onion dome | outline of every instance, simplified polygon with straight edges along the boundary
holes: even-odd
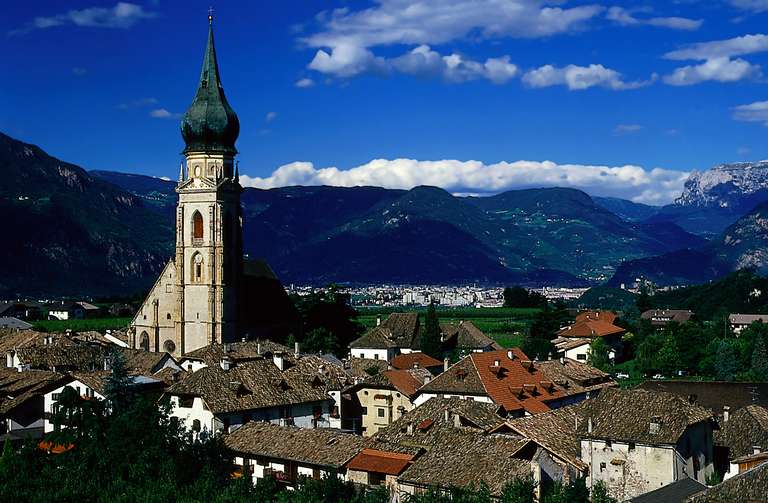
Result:
[[[184,115],[181,122],[181,132],[186,145],[183,153],[196,152],[210,152],[236,154],[235,143],[239,134],[239,121],[236,114],[227,101],[221,82],[215,51],[211,16],[209,16],[209,34],[199,83],[194,100]]]

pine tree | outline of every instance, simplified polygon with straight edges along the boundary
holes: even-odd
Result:
[[[425,319],[424,330],[420,337],[420,350],[424,353],[435,358],[442,359],[442,353],[441,332],[438,318],[435,307],[434,302],[431,302],[428,308]]]
[[[737,369],[736,352],[732,344],[725,340],[721,340],[718,345],[715,364],[714,363],[715,376],[718,380],[727,381],[732,381]]]
[[[766,347],[765,337],[758,335],[755,344],[751,362],[751,369],[756,380],[764,381],[768,379],[768,350]]]
[[[124,410],[131,400],[131,379],[128,374],[126,362],[124,354],[115,348],[108,358],[109,367],[111,372],[105,381],[105,396],[113,410],[119,411]]]
[[[653,308],[653,303],[650,297],[649,293],[649,289],[646,283],[644,281],[640,287],[639,295],[636,300],[636,306],[639,312],[642,313]]]

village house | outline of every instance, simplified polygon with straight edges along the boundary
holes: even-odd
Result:
[[[749,405],[732,412],[726,409],[724,420],[720,421],[721,430],[715,433],[715,447],[725,450],[723,457],[728,463],[724,476],[725,480],[768,460],[768,408],[757,405]]]
[[[609,358],[612,362],[620,352],[622,347],[621,338],[627,331],[613,323],[618,316],[610,311],[585,311],[577,315],[574,323],[559,330],[556,338],[552,341],[557,351],[561,355],[574,360],[585,362],[589,359],[590,345],[596,338],[602,338],[609,348]]]
[[[0,317],[9,317],[24,320],[36,320],[41,318],[42,313],[41,304],[36,302],[22,301],[10,301],[8,302],[0,302]]]
[[[225,437],[225,444],[235,455],[235,462],[242,476],[251,476],[254,482],[265,477],[274,477],[280,484],[290,487],[295,486],[297,479],[302,476],[315,479],[330,476],[337,476],[346,480],[346,463],[364,449],[365,441],[362,437],[330,429],[308,429],[251,421]]]
[[[728,319],[731,329],[737,336],[746,328],[755,323],[766,323],[768,320],[768,315],[760,314],[730,314]]]
[[[342,422],[345,428],[365,436],[370,436],[400,418],[408,411],[414,408],[413,399],[418,389],[432,379],[432,374],[424,368],[416,368],[386,370],[362,380],[343,390],[343,398],[349,401],[343,407],[344,412]]]
[[[398,355],[411,353],[420,351],[420,333],[423,329],[419,313],[391,313],[384,322],[377,318],[377,325],[349,345],[350,353],[353,358],[376,359],[390,361]],[[463,353],[497,350],[501,348],[497,343],[487,336],[469,321],[462,321],[458,323],[441,323],[441,351],[446,352],[456,351]]]
[[[237,363],[225,356],[215,365],[202,367],[168,389],[167,395],[173,407],[172,414],[180,419],[190,431],[199,433],[232,432],[250,420],[271,422],[282,425],[310,428],[339,428],[341,424],[341,389],[351,383],[343,369],[337,368],[318,356],[310,355],[289,355],[279,352],[241,363]]]
[[[655,328],[663,329],[670,323],[682,324],[691,320],[695,314],[692,310],[661,309],[655,309],[653,310],[648,310],[641,313],[641,319],[650,321],[651,325]]]
[[[539,413],[578,402],[598,393],[601,389],[616,385],[606,373],[576,361],[563,358],[544,362],[533,362],[518,347],[510,350],[472,353],[420,388],[414,402],[417,406],[434,397],[458,397],[463,399],[494,403],[502,408],[506,416],[515,417]]]
[[[768,467],[768,463],[764,462],[752,468],[733,477],[688,498],[685,503],[734,503],[738,502],[755,503],[768,503]]]
[[[45,412],[44,395],[68,381],[68,377],[62,374],[52,372],[35,370],[21,372],[14,368],[0,368],[0,440],[9,439],[13,441],[18,441],[27,438],[38,438],[43,435],[45,428]]]
[[[49,390],[43,394],[44,412],[44,432],[49,433],[55,430],[54,418],[60,407],[58,402],[66,387],[72,389],[84,400],[104,400],[106,396],[106,380],[110,374],[108,370],[98,372],[80,372],[67,375],[63,382],[59,382],[57,388]],[[158,397],[166,385],[162,380],[140,375],[131,375],[129,385],[135,393],[155,393]]]
[[[718,426],[709,410],[696,406],[672,394],[639,390],[606,389],[596,398],[580,405],[581,420],[578,429],[581,442],[581,460],[589,466],[589,487],[599,481],[603,482],[612,496],[621,502],[686,478],[692,478],[702,483],[714,472],[713,431]]]
[[[433,399],[407,413],[400,419],[377,433],[368,447],[376,451],[379,458],[393,457],[397,453],[402,468],[397,476],[397,495],[402,496],[421,493],[433,487],[442,488],[486,485],[493,496],[499,497],[504,486],[515,479],[530,478],[538,483],[542,481],[541,467],[537,460],[541,458],[542,448],[536,442],[516,434],[491,432],[505,423],[500,408],[493,404],[452,398],[448,399]],[[408,452],[394,452],[393,445],[412,449]]]
[[[205,367],[218,365],[224,357],[236,364],[265,358],[270,358],[274,355],[282,355],[287,358],[291,350],[287,346],[265,339],[259,340],[207,345],[184,355],[179,361],[182,368],[187,371],[194,372]],[[300,353],[297,345],[294,349],[294,355]]]
[[[48,319],[53,320],[53,319],[62,320],[82,319],[85,318],[86,310],[81,304],[70,301],[63,301],[61,302],[53,303],[46,306],[48,310]]]
[[[17,318],[13,317],[0,317],[0,329],[30,330],[33,328],[33,325],[27,322]]]

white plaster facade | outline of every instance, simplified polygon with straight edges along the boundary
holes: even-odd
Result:
[[[394,349],[384,349],[362,348],[354,348],[350,350],[352,358],[363,358],[368,359],[390,361],[397,354]]]
[[[106,397],[75,378],[72,381],[49,392],[44,395],[44,429],[45,433],[51,433],[54,429],[54,425],[51,420],[56,411],[55,409],[58,398],[65,388],[69,387],[73,389],[82,397],[88,399],[95,399],[102,400]]]
[[[414,406],[417,407],[424,403],[431,398],[459,398],[465,400],[472,400],[487,403],[493,403],[493,400],[489,396],[485,395],[452,394],[440,394],[424,392],[419,392],[414,401]]]

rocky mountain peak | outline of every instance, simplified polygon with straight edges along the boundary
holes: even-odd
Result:
[[[755,162],[747,162],[723,164],[703,172],[693,171],[685,183],[682,195],[676,200],[676,204],[684,206],[707,207],[717,206],[725,208],[738,204],[743,198],[768,189],[768,161],[759,161]]]

